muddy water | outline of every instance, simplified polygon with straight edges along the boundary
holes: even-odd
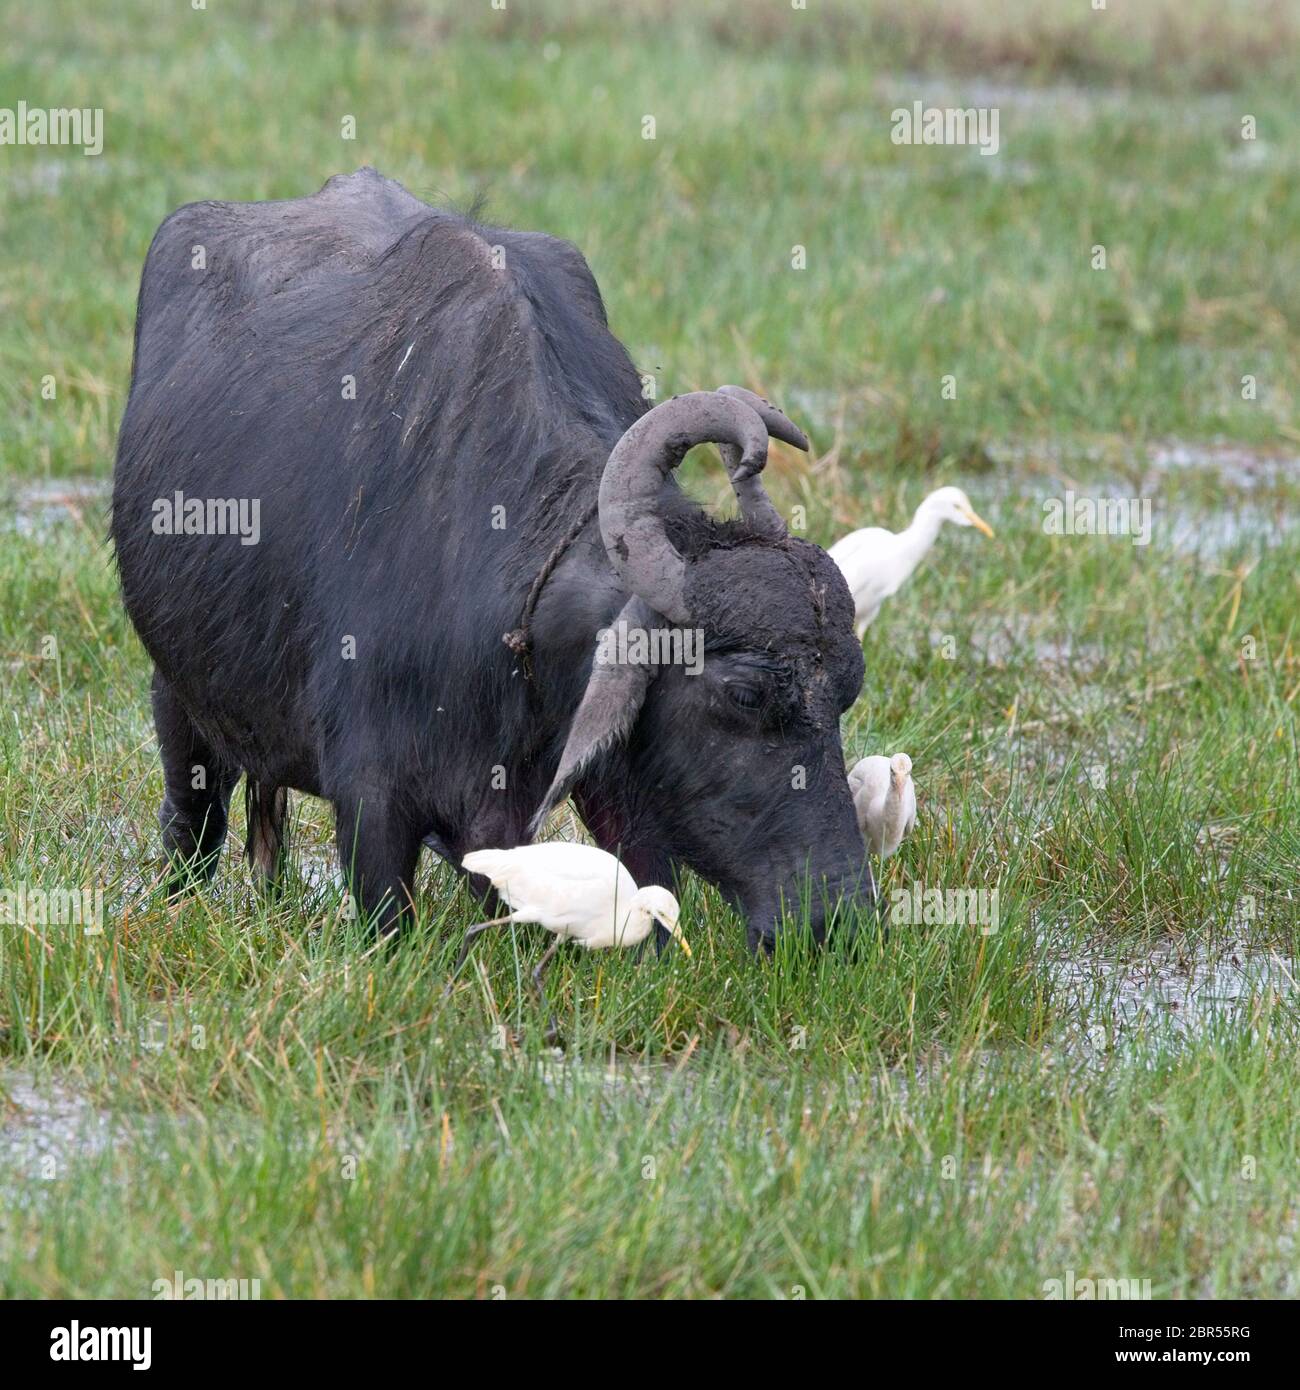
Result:
[[[63,1176],[71,1162],[100,1154],[114,1142],[114,1128],[110,1116],[67,1085],[23,1069],[0,1069],[0,1211],[8,1202],[20,1203],[33,1200],[43,1184]]]
[[[1249,551],[1258,552],[1285,544],[1295,536],[1295,520],[1276,508],[1255,504],[1244,503],[1233,507],[1213,511],[1180,507],[1166,509],[1163,524],[1168,544],[1181,553],[1207,559],[1219,558],[1230,552]]]
[[[82,523],[98,537],[106,535],[110,485],[106,480],[50,480],[18,487],[0,496],[0,533],[7,531],[25,537],[42,538],[66,523]]]
[[[1194,1036],[1220,1021],[1245,1022],[1270,992],[1280,999],[1295,1000],[1300,962],[1234,937],[1227,937],[1217,943],[1184,940],[1155,942],[1112,954],[1086,951],[1048,957],[1047,966],[1061,993],[1060,1003],[1076,1016],[1081,1033],[1096,1047],[1112,1047],[1135,1033],[1168,1030],[1177,1035]]]
[[[1196,446],[1174,441],[1152,446],[1147,461],[1153,473],[1168,475],[1195,469],[1210,472],[1226,485],[1245,491],[1275,486],[1281,483],[1300,483],[1300,458],[1291,455],[1265,453],[1230,444]]]

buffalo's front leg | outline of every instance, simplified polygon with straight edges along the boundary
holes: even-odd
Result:
[[[398,930],[409,920],[413,907],[414,882],[422,831],[394,806],[392,797],[381,793],[363,797],[350,794],[334,801],[337,841],[341,867],[353,901],[373,930],[384,935]]]

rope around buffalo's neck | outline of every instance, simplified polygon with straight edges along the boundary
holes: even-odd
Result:
[[[545,585],[568,549],[598,513],[599,502],[597,498],[552,550],[540,569],[530,588],[523,607],[520,626],[504,634],[502,638],[505,645],[521,659],[521,665],[526,679],[531,680],[533,675],[530,657],[532,647],[531,624],[535,609]]]

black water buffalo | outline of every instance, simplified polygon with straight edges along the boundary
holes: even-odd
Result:
[[[859,693],[863,669],[849,592],[823,550],[791,536],[760,485],[770,432],[807,447],[782,413],[736,387],[681,396],[648,410],[639,373],[608,328],[599,290],[580,252],[551,236],[494,228],[420,202],[398,184],[366,168],[297,201],[189,204],[165,219],[148,251],[139,297],[131,391],[119,435],[111,528],[127,610],[155,665],[153,703],[166,787],[161,816],[167,852],[186,874],[210,874],[225,835],[229,797],[241,773],[248,777],[249,859],[272,880],[283,849],[286,788],[332,801],[343,868],[360,906],[385,930],[405,917],[422,840],[457,863],[468,850],[526,842],[548,810],[570,793],[596,842],[620,854],[639,883],[668,882],[682,863],[717,885],[746,915],[751,944],[771,943],[784,909],[808,910],[819,933],[829,904],[875,897],[844,769],[838,719]],[[740,505],[736,519],[716,520],[680,492],[671,472],[694,444],[718,442]],[[672,636],[701,639],[703,660],[674,662]],[[644,639],[608,645],[611,631]]]

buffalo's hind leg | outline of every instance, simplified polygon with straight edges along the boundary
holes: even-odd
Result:
[[[152,689],[152,704],[163,769],[165,793],[159,818],[170,869],[167,885],[168,897],[174,897],[211,878],[225,840],[229,800],[240,771],[221,761],[198,730],[162,675],[155,670]]]
[[[412,911],[415,875],[421,843],[422,827],[395,807],[390,796],[348,797],[335,801],[336,831],[340,861],[353,903],[357,905],[374,931],[384,935],[398,931],[409,919]]]

